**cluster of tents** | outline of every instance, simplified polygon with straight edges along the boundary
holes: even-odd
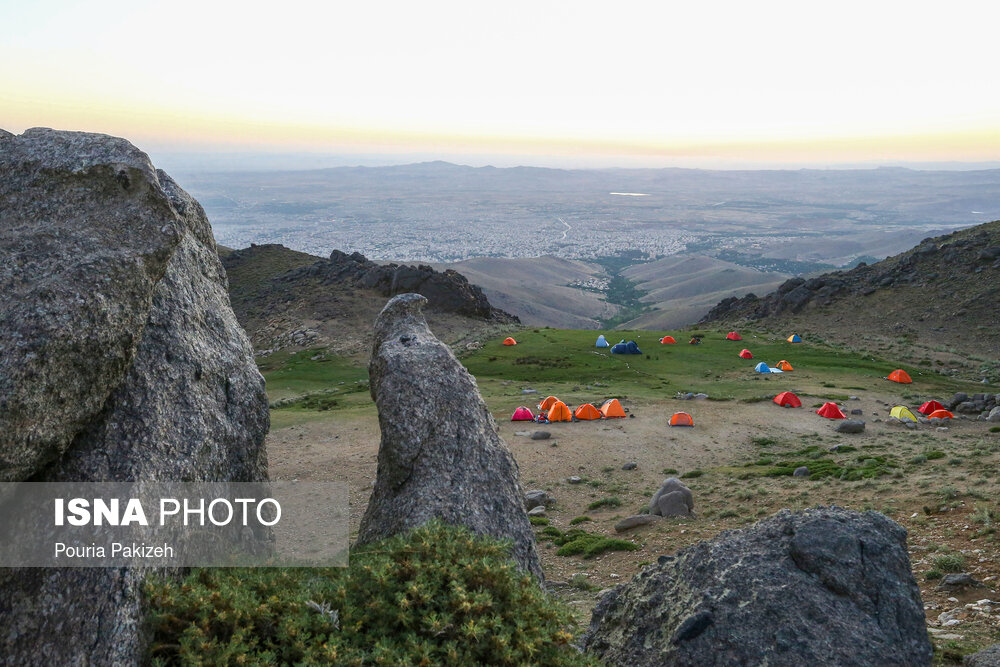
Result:
[[[623,339],[618,343],[613,346],[610,345],[603,334],[598,337],[595,347],[602,348],[606,348],[610,347],[611,354],[640,354],[642,353],[635,341],[629,341],[627,342]]]
[[[549,396],[536,406],[538,411],[537,415],[525,406],[517,407],[512,416],[511,421],[533,421],[541,423],[597,420],[602,419],[625,418],[627,415],[619,400],[614,398],[608,399],[598,408],[590,403],[585,403],[572,410],[565,403],[554,396]]]
[[[941,403],[932,400],[924,403],[916,411],[930,419],[954,419],[954,414],[945,409]],[[826,402],[815,412],[820,416],[830,419],[846,419],[847,417],[837,404],[832,402]],[[792,392],[786,391],[778,394],[771,400],[776,404],[782,407],[798,408],[802,405],[801,400]],[[919,420],[907,406],[895,406],[890,411],[890,416],[903,421],[917,422]]]

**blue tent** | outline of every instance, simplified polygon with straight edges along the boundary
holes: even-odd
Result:
[[[802,341],[801,337],[797,334],[793,334],[787,338],[787,341],[793,343],[798,343],[802,342]]]
[[[610,346],[606,339],[604,335],[600,335],[597,340],[595,346],[599,348],[606,348]]]
[[[616,354],[641,354],[641,351],[633,340],[626,342],[623,340],[611,348],[611,353]]]
[[[755,366],[755,371],[759,373],[771,373],[771,368],[764,362],[760,362]]]

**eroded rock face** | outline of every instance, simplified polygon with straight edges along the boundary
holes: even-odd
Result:
[[[17,136],[0,134],[0,352],[0,479],[6,481],[259,481],[267,479],[264,439],[269,423],[265,385],[254,363],[251,347],[230,308],[225,275],[218,258],[210,226],[201,206],[127,141],[102,135],[34,129]],[[140,656],[140,590],[144,572],[132,569],[0,569],[0,655],[18,665],[136,665]]]
[[[612,590],[600,600],[583,641],[585,649],[612,665],[669,665],[686,666],[773,665],[908,666],[929,665],[932,656],[920,594],[910,568],[904,529],[883,515],[872,512],[859,513],[830,506],[793,513],[786,510],[747,529],[725,532],[712,540],[699,543],[644,569],[631,581]]]
[[[523,492],[518,482],[518,466],[501,437],[472,377],[444,344],[429,331],[421,309],[428,300],[417,294],[402,294],[391,299],[376,321],[374,342],[369,370],[372,396],[378,408],[382,437],[379,451],[376,483],[359,529],[359,545],[407,531],[438,517],[447,523],[467,526],[476,533],[513,540],[513,558],[525,570],[543,579],[533,533],[525,511]]]

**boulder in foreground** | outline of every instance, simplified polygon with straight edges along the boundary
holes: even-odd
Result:
[[[382,437],[379,450],[376,483],[360,526],[358,544],[365,544],[414,529],[434,518],[456,525],[464,525],[476,533],[511,540],[513,558],[522,569],[544,580],[533,533],[525,509],[524,494],[519,484],[517,464],[501,437],[472,377],[450,350],[430,332],[421,310],[428,300],[419,294],[404,294],[391,298],[376,321],[373,349],[369,368],[371,392],[378,409]]]
[[[672,665],[698,667],[746,665],[797,666],[803,665],[874,666],[929,666],[932,655],[920,593],[910,568],[905,529],[881,514],[830,507],[793,513],[786,510],[747,529],[727,532],[678,552],[676,557],[665,556],[604,596],[598,604],[583,643],[585,650],[612,665],[646,666]]]

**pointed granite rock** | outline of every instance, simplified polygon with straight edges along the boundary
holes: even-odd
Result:
[[[430,332],[421,310],[427,300],[419,294],[402,294],[391,299],[377,319],[370,366],[371,394],[377,405],[382,435],[376,483],[360,527],[358,543],[363,544],[410,530],[436,517],[449,524],[464,525],[476,533],[513,541],[513,558],[521,568],[542,580],[543,576],[531,526],[524,508],[524,495],[518,481],[518,468],[479,392],[474,379],[445,345]]]

